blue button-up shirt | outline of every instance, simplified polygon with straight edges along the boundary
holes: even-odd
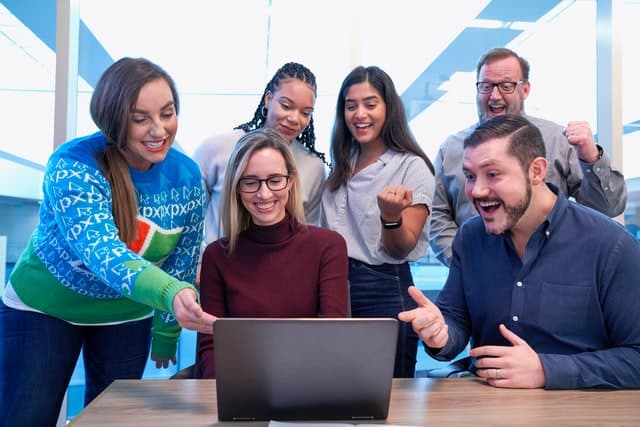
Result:
[[[546,389],[595,387],[604,388],[640,388],[640,247],[623,226],[596,211],[569,201],[558,189],[549,184],[558,197],[552,212],[531,237],[526,248],[524,261],[520,259],[508,235],[491,235],[485,232],[482,219],[476,216],[464,223],[454,239],[452,262],[448,279],[437,301],[449,327],[449,340],[446,346],[434,356],[438,359],[449,359],[456,356],[466,345],[470,337],[474,346],[495,345],[510,345],[500,334],[498,327],[501,322],[528,343],[539,354],[546,377]]]

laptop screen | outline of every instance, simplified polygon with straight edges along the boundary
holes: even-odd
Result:
[[[218,417],[220,421],[245,420],[357,420],[385,419],[388,414],[398,327],[397,320],[390,318],[305,318],[269,319],[225,318],[215,321],[214,332]]]

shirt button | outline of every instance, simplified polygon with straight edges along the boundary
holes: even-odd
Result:
[[[517,287],[522,287],[523,285],[524,284],[520,281],[519,280],[516,284]]]
[[[604,187],[604,190],[607,191],[608,189],[608,187]]]
[[[516,322],[520,319],[519,318],[517,315],[514,315],[512,318],[513,321]]]
[[[596,167],[596,172],[599,172],[600,171],[600,167]]]
[[[547,230],[546,232],[545,230],[545,234],[548,238],[550,234],[550,231]]]

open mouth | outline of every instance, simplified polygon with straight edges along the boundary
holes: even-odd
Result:
[[[489,105],[488,107],[490,112],[495,115],[505,114],[506,112],[506,105]]]
[[[144,146],[152,150],[156,150],[161,148],[165,145],[166,139],[161,139],[163,140],[149,141],[143,141]]]
[[[476,201],[475,203],[476,209],[480,212],[486,213],[489,214],[493,213],[499,209],[502,204],[501,202],[497,201]]]
[[[273,201],[270,202],[256,203],[254,204],[258,210],[258,211],[263,212],[267,212],[274,208],[275,202]]]
[[[373,124],[357,123],[359,124],[355,124],[356,129],[367,129],[373,126],[371,125]]]

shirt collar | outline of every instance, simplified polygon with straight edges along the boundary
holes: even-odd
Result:
[[[556,201],[552,210],[545,221],[540,226],[545,228],[545,232],[547,236],[555,231],[561,222],[563,218],[566,213],[569,202],[567,198],[562,191],[560,191],[558,187],[551,183],[547,183],[548,188],[554,193],[557,197]]]

